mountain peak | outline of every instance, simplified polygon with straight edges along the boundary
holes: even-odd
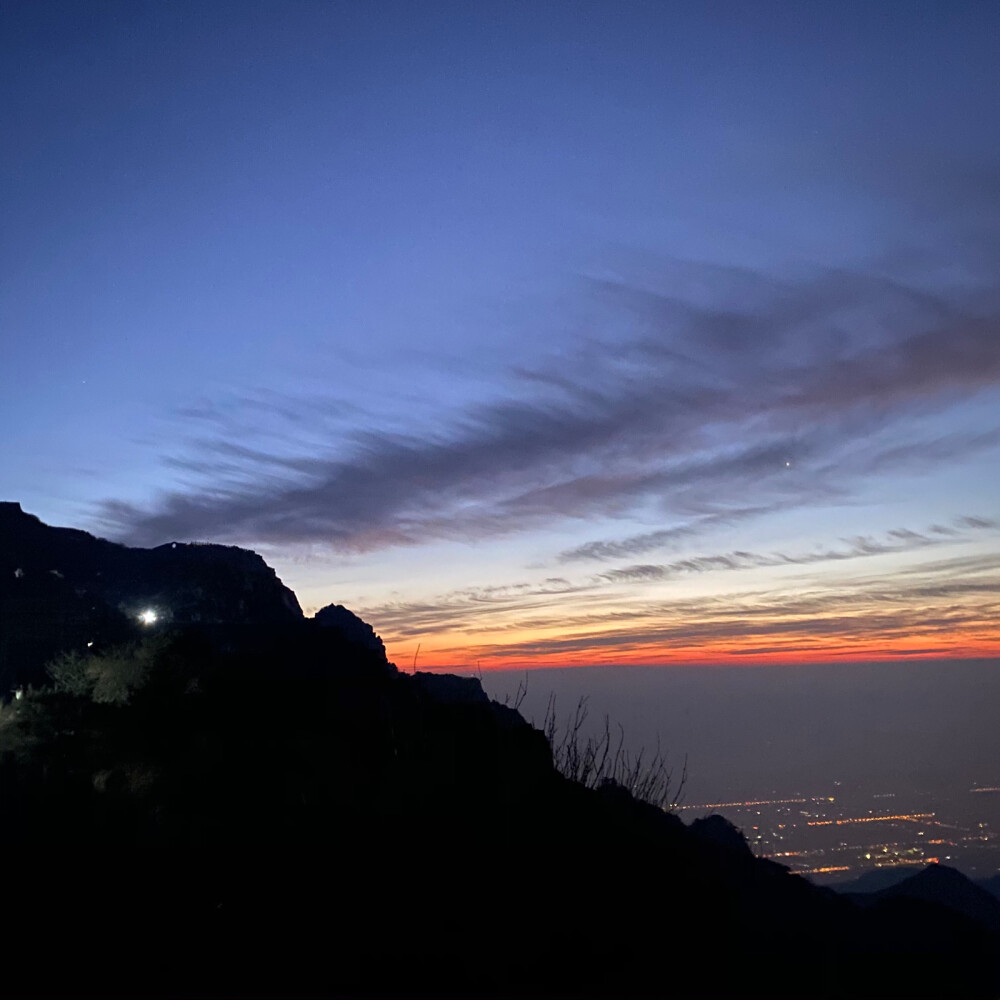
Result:
[[[296,597],[258,553],[232,546],[173,542],[152,549],[130,548],[75,529],[50,526],[23,510],[19,502],[0,502],[0,619],[6,639],[0,650],[0,689],[43,681],[45,664],[60,652],[130,639],[137,630],[154,622],[277,625],[304,620]]]
[[[975,883],[958,870],[939,863],[932,863],[904,880],[872,895],[882,898],[916,898],[945,905],[975,920],[996,931],[1000,931],[1000,902],[985,889]]]

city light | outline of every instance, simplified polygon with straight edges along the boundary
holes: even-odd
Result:
[[[856,817],[827,820],[816,820],[807,822],[807,826],[821,826],[855,824],[865,823],[898,821],[917,822],[929,820],[934,817],[935,813],[921,813],[917,814],[904,814],[864,817]]]
[[[834,801],[830,799],[824,799],[790,798],[786,799],[760,800],[737,802],[730,802],[682,805],[677,807],[678,811],[685,810],[697,810],[747,807],[761,805],[796,804],[811,801]]]
[[[919,867],[936,862],[931,850],[946,847],[960,857],[960,867],[982,872],[1000,870],[1000,837],[987,816],[967,817],[952,814],[945,803],[934,802],[940,811],[929,808],[908,810],[898,807],[904,797],[897,791],[864,792],[838,786],[837,796],[796,793],[792,798],[750,798],[741,801],[709,802],[679,807],[703,813],[718,811],[742,831],[754,854],[776,860],[795,874],[811,876],[825,883],[841,882],[866,870],[901,867]],[[891,798],[898,811],[879,810]],[[942,861],[953,864],[951,855],[941,856]],[[925,794],[921,799],[930,805]]]

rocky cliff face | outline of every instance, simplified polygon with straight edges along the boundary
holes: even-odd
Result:
[[[0,692],[42,679],[45,662],[64,650],[123,641],[138,631],[142,613],[150,609],[160,621],[177,623],[286,624],[303,620],[297,599],[258,554],[231,546],[171,543],[152,549],[131,548],[103,540],[79,530],[48,526],[10,501],[0,503]]]
[[[386,654],[383,642],[371,626],[344,606],[337,604],[332,604],[323,608],[315,614],[314,619],[321,627],[338,629],[345,638],[371,652],[384,658]]]

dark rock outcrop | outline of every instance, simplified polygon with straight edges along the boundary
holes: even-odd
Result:
[[[48,526],[10,501],[0,503],[0,694],[18,686],[45,682],[44,665],[61,651],[107,646],[140,634],[138,618],[147,609],[153,609],[160,623],[284,624],[303,620],[297,599],[258,554],[235,547],[209,544],[170,543],[151,549],[131,548],[94,537],[85,531]]]
[[[701,837],[732,853],[747,856],[752,856],[752,852],[742,832],[733,824],[722,816],[717,814],[713,814],[706,817],[695,819],[691,825],[692,831]]]
[[[346,639],[385,658],[385,646],[371,625],[340,604],[329,604],[315,614],[314,619],[323,628],[337,628]]]
[[[413,679],[413,683],[431,699],[441,704],[488,704],[490,700],[483,689],[479,680],[472,677],[463,677],[450,674],[438,674],[420,671],[410,675]]]

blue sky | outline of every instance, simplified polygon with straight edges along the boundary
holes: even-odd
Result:
[[[203,538],[258,548],[311,609],[334,600],[363,612],[402,660],[420,643],[428,665],[706,660],[996,653],[1000,405],[1000,9],[994,3],[34,3],[13,1],[0,9],[0,410],[7,431],[0,493],[43,517],[137,544]]]

